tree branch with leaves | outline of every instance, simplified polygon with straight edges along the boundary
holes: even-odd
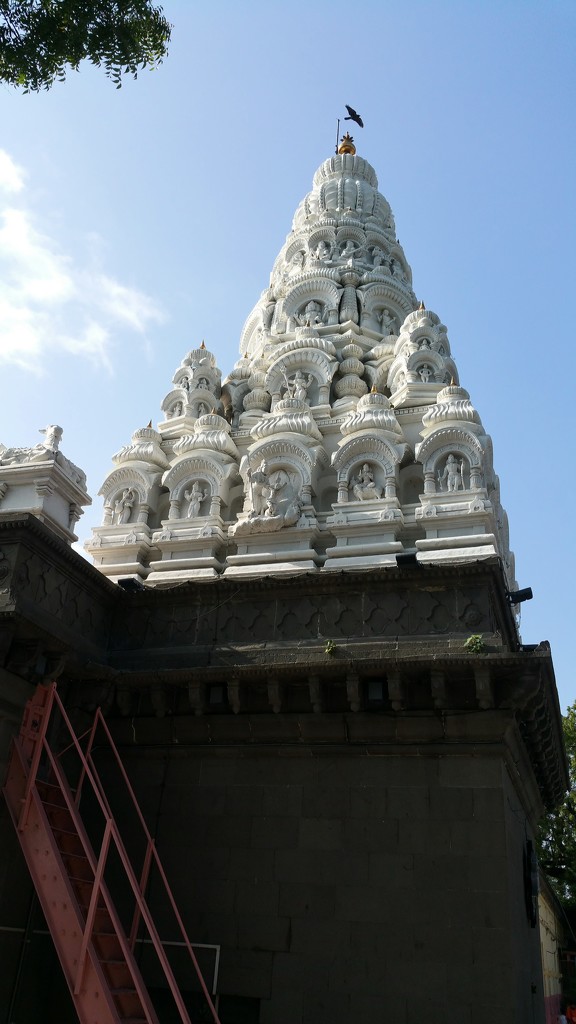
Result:
[[[576,910],[576,701],[563,717],[563,731],[569,769],[570,789],[563,803],[556,809],[548,813],[541,823],[539,831],[539,860],[557,896],[566,910]]]
[[[160,7],[147,0],[0,0],[0,81],[22,88],[26,92],[48,89],[57,81],[64,81],[68,70],[78,70],[80,63],[86,60],[99,67],[103,67],[107,76],[120,89],[123,74],[131,74],[135,79],[139,70],[156,67],[166,55],[171,29]]]

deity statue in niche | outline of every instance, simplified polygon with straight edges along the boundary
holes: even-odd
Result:
[[[332,248],[326,241],[322,240],[319,243],[313,253],[314,258],[317,260],[326,262],[330,259],[332,252]]]
[[[423,364],[418,370],[419,375],[422,382],[428,384],[430,380],[433,375],[433,371],[428,364]]]
[[[184,499],[189,502],[186,514],[186,518],[196,518],[199,514],[202,501],[208,496],[209,492],[208,490],[202,490],[198,481],[194,481],[193,485],[190,491],[185,491],[184,495]]]
[[[181,416],[183,412],[183,405],[181,401],[175,403],[170,412],[170,417],[173,418]]]
[[[135,491],[131,488],[125,488],[121,496],[114,502],[114,520],[117,525],[125,524],[129,522],[135,498]]]
[[[422,338],[419,343],[418,348],[421,349],[431,350],[431,344],[429,339],[427,338]]]
[[[304,267],[306,258],[305,251],[302,249],[295,253],[291,260],[291,270],[300,270]]]
[[[249,469],[248,474],[250,485],[252,505],[250,516],[255,517],[266,515],[271,516],[279,513],[270,511],[271,506],[277,510],[277,503],[281,499],[283,490],[289,483],[289,476],[282,468],[269,474],[267,461],[263,459],[256,471]]]
[[[182,388],[187,391],[189,391],[190,384],[190,380],[188,376],[183,376],[180,380],[178,384],[178,386]]]
[[[464,460],[458,461],[454,455],[450,454],[447,459],[443,472],[439,477],[440,487],[446,482],[446,491],[456,491],[460,489],[464,489]]]
[[[377,315],[377,319],[382,329],[382,333],[386,336],[396,333],[396,321],[395,317],[391,315],[390,310],[385,308]]]
[[[372,250],[372,256],[373,266],[376,268],[385,265],[386,261],[386,253],[382,248],[378,246],[374,246]]]
[[[353,489],[353,493],[357,500],[372,500],[381,498],[382,492],[382,488],[376,485],[373,472],[369,464],[365,463],[356,477],[352,481]]]
[[[295,399],[303,402],[307,402],[307,393],[314,379],[312,375],[308,373],[307,380],[301,370],[297,370],[291,381],[284,373],[284,378],[286,390],[285,396],[291,399]]]
[[[200,417],[209,413],[209,407],[203,402],[199,402],[197,408],[197,417]]]
[[[348,239],[341,248],[340,255],[342,259],[351,259],[360,256],[361,250],[359,246],[352,240]]]
[[[299,314],[295,318],[300,325],[308,327],[323,323],[322,312],[322,307],[318,302],[311,300],[306,306],[303,312]]]
[[[210,382],[204,377],[199,377],[196,387],[206,390],[211,390]]]

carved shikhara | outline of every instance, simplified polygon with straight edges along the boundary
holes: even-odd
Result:
[[[270,282],[246,320],[240,341],[241,357],[224,381],[214,354],[203,343],[187,353],[168,383],[159,426],[140,429],[114,457],[115,467],[102,486],[104,517],[88,546],[101,571],[115,579],[133,574],[150,583],[222,574],[347,569],[394,563],[394,553],[415,546],[421,561],[446,561],[500,555],[511,587],[515,586],[513,557],[508,549],[507,520],[499,502],[499,484],[492,465],[492,446],[467,391],[460,387],[445,324],[416,298],[388,202],[379,194],[375,170],[361,157],[348,153],[328,158],[315,174],[313,187],[296,211],[291,231],[274,264]]]

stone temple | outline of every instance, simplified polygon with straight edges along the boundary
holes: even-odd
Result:
[[[61,428],[50,427],[36,447],[0,450],[0,748],[4,763],[35,685],[53,680],[79,734],[100,705],[144,812],[191,940],[218,952],[217,1005],[221,1024],[352,1024],[365,1018],[404,1024],[506,1024],[544,1021],[545,1003],[535,907],[533,844],[538,818],[561,800],[568,783],[550,646],[522,643],[517,629],[520,598],[490,438],[458,375],[445,324],[417,298],[389,204],[379,191],[376,173],[348,136],[316,172],[263,292],[244,324],[237,364],[225,377],[204,341],[186,353],[159,397],[162,421],[137,430],[112,459],[114,466],[102,485],[103,519],[86,546],[95,567],[71,549],[74,525],[88,499],[83,473],[59,452]],[[69,995],[54,949],[63,961],[46,891],[35,902],[11,817],[4,809],[0,877],[0,1007],[14,1024],[84,1020],[78,993]],[[129,1013],[114,989],[110,1020],[184,1021],[165,1007],[162,982],[148,982],[159,1016]],[[187,1005],[194,1006],[194,986],[179,982]],[[152,888],[149,906],[162,916],[161,900]],[[102,754],[103,779],[112,769]]]

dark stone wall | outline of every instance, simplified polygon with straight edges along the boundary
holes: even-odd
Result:
[[[344,1024],[367,1017],[411,1024],[423,1015],[430,1024],[522,1024],[541,1009],[541,994],[532,995],[538,946],[525,911],[522,878],[522,853],[525,821],[501,755],[479,751],[473,756],[407,756],[276,750],[248,756],[240,750],[142,752],[133,748],[122,753],[157,839],[158,848],[193,941],[223,944],[219,989],[224,994],[260,999],[260,1024]]]

